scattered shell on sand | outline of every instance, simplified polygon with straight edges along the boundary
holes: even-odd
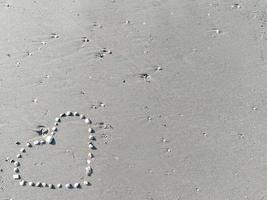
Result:
[[[58,132],[58,128],[56,127],[61,120],[60,118],[55,118],[55,125],[56,126],[52,127],[52,132],[48,135],[43,135],[41,136],[45,139],[39,140],[35,140],[31,143],[27,141],[26,146],[28,147],[32,147],[32,144],[34,145],[47,144],[45,143],[52,144],[54,140],[53,134],[54,135],[57,130]],[[23,186],[27,184],[26,183],[30,186],[43,187],[48,187],[55,190],[55,186],[56,185],[44,183],[38,182],[37,183],[21,180],[19,185]],[[60,117],[71,116],[79,116],[79,118],[83,120],[87,124],[91,124],[92,122],[90,119],[85,117],[86,116],[81,114],[81,115],[77,112],[71,113],[73,112],[69,111],[68,112],[60,114]],[[20,171],[18,167],[20,166],[20,162],[6,158],[5,161],[11,161],[9,162],[14,164],[15,168],[13,169],[15,174],[13,175],[13,179],[16,180],[22,179],[19,173]],[[89,165],[85,168],[86,172],[86,175],[90,177],[93,172],[93,171],[90,165],[91,164],[91,160],[94,156],[93,154],[89,152],[88,154],[87,165]],[[69,183],[64,186],[68,189],[75,188],[81,188],[81,184],[80,183],[76,183],[72,184]],[[96,149],[93,143],[89,141],[88,146],[91,149]],[[89,134],[89,137],[88,135],[89,140],[96,140],[95,136],[93,134]],[[89,133],[93,133],[95,132],[93,128],[89,128],[88,131]],[[20,152],[22,153],[26,153],[26,149],[21,147]],[[63,188],[62,184],[58,183],[56,186],[58,188]],[[89,181],[84,181],[83,184],[86,185],[90,185]],[[23,154],[17,154],[17,158],[21,158]],[[104,104],[100,106],[105,106]]]
[[[68,189],[69,189],[73,188],[72,184],[69,184],[69,183],[64,186]]]
[[[241,6],[237,3],[234,4],[230,7],[234,9],[241,8]]]
[[[81,41],[86,42],[90,42],[90,40],[86,37],[81,38],[84,39]]]
[[[40,144],[42,145],[46,143],[46,141],[44,140],[40,140]]]
[[[51,132],[51,135],[55,135],[56,133],[55,132]]]
[[[20,183],[20,186],[25,186],[26,182],[27,181],[21,180],[23,181],[20,181],[19,185]]]
[[[13,177],[14,180],[19,180],[20,179],[20,175],[18,174],[14,174]]]
[[[45,140],[48,144],[52,144],[54,141],[54,137],[50,135],[46,137]]]

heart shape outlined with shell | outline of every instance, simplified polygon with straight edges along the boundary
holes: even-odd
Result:
[[[22,176],[20,168],[23,155],[35,146],[38,146],[55,144],[55,136],[58,131],[59,125],[62,121],[63,118],[71,117],[75,117],[81,119],[85,124],[89,126],[88,131],[89,134],[88,139],[88,147],[89,151],[87,159],[87,164],[85,168],[85,177],[89,177],[93,174],[93,170],[91,166],[91,162],[94,157],[93,153],[90,151],[96,150],[94,143],[96,139],[94,135],[96,131],[89,125],[92,125],[92,121],[84,115],[77,112],[67,111],[66,113],[62,113],[59,117],[55,118],[55,122],[53,127],[52,127],[50,132],[48,132],[44,135],[40,136],[41,139],[37,139],[31,140],[26,143],[26,146],[21,148],[19,154],[17,154],[17,159],[11,159],[7,158],[6,161],[9,161],[14,167],[13,172],[14,170],[13,179],[18,181],[21,186],[40,187],[45,188],[56,189],[60,189],[64,187],[67,189],[80,189],[85,186],[89,186],[91,185],[89,181],[85,179],[81,184],[79,181],[71,183],[64,183],[66,184],[58,183],[33,182],[29,180],[24,180]]]

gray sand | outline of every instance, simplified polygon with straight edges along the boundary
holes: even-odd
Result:
[[[0,34],[0,99],[1,103],[0,136],[1,145],[0,150],[0,199],[27,200],[45,199],[154,200],[260,200],[267,199],[267,119],[267,81],[266,48],[267,2],[263,0],[239,1],[201,0],[127,0],[75,0],[71,1],[55,0],[32,1],[11,0],[0,2],[1,29]],[[13,167],[4,159],[8,156],[13,158],[27,141],[38,135],[33,131],[39,124],[52,128],[55,117],[67,110],[78,111],[89,115],[94,122],[104,122],[110,124],[114,129],[97,129],[95,159],[92,165],[94,171],[90,178],[91,186],[80,190],[55,190],[40,188],[22,187],[12,179]],[[58,144],[35,148],[23,157],[23,176],[34,181],[59,182],[68,182],[79,180],[83,175],[87,152],[87,141],[88,133],[85,125],[75,120],[70,119],[62,124],[56,138]],[[85,42],[83,37],[87,37],[91,41]],[[22,145],[16,145],[15,141],[20,141]],[[105,106],[98,106],[101,101]]]

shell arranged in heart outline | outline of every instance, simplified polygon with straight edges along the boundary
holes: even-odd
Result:
[[[24,154],[29,150],[35,146],[40,146],[48,144],[54,144],[55,140],[54,136],[58,131],[58,127],[61,122],[62,122],[62,118],[71,117],[79,117],[80,120],[84,121],[85,124],[90,125],[92,124],[92,121],[84,115],[79,113],[80,112],[75,112],[67,111],[66,113],[62,113],[59,117],[55,118],[55,122],[53,127],[52,128],[50,133],[47,132],[43,137],[44,138],[37,140],[39,139],[29,141],[27,142],[25,147],[21,148],[16,160],[7,158],[6,161],[9,161],[14,167],[13,172],[14,170],[13,179],[17,181],[18,181],[21,186],[40,187],[45,188],[56,189],[56,188],[60,189],[64,187],[64,185],[66,189],[70,189],[74,188],[76,189],[80,189],[84,186],[89,186],[91,185],[89,181],[85,180],[81,183],[80,182],[70,183],[60,184],[62,183],[52,184],[54,183],[37,182],[33,182],[28,180],[24,180],[21,174],[20,168],[21,164],[20,160],[23,158],[23,154]],[[85,171],[86,177],[88,177],[92,175],[93,171],[92,167],[90,166],[91,162],[94,157],[93,153],[90,151],[96,150],[94,143],[96,139],[94,135],[95,131],[93,128],[89,127],[88,130],[89,135],[88,138],[89,141],[88,144],[89,151],[87,161],[87,166],[85,167]]]

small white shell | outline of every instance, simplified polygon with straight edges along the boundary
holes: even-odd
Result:
[[[14,180],[19,180],[21,178],[19,174],[14,174],[13,177]]]
[[[42,185],[42,187],[47,187],[48,186],[47,183],[43,182]]]
[[[19,173],[19,168],[15,167],[17,168],[15,168],[12,170],[16,173]]]
[[[87,181],[84,181],[83,183],[84,185],[88,185],[91,184]]]
[[[55,118],[55,122],[61,122],[61,119],[59,118]]]
[[[58,129],[57,127],[52,127],[52,131],[56,132]]]
[[[34,182],[28,182],[28,185],[31,186],[35,186]]]
[[[21,154],[17,154],[16,157],[18,158],[22,158],[22,155]]]
[[[40,140],[40,144],[42,145],[46,143],[46,141],[44,140]]]
[[[52,184],[48,184],[48,186],[50,189],[54,189],[56,187]]]
[[[90,158],[90,159],[94,157],[94,156],[90,151],[88,154],[88,158]]]
[[[87,118],[83,121],[87,124],[91,124],[91,120]]]
[[[95,132],[93,128],[89,128],[88,131],[90,133],[94,133]]]
[[[77,112],[74,112],[73,114],[74,116],[78,116],[81,115]]]
[[[60,123],[56,122],[55,121],[54,126],[58,126],[59,124]]]
[[[81,187],[80,183],[75,183],[74,186],[74,188],[78,188],[76,189],[80,188],[81,188]]]
[[[51,132],[51,135],[55,135],[56,133],[55,132]]]
[[[25,153],[26,152],[25,148],[21,148],[20,151],[20,152]]]
[[[89,166],[88,166],[84,169],[86,170],[86,174],[87,176],[91,176],[92,172],[92,168]]]
[[[27,147],[32,147],[32,144],[28,142],[26,144]]]
[[[38,140],[36,140],[32,143],[35,145],[40,145],[40,141]]]
[[[88,140],[96,140],[95,135],[94,137],[91,133],[88,138],[90,139]]]
[[[17,160],[16,162],[15,160],[14,165],[16,167],[20,166],[20,164]]]
[[[88,146],[90,149],[94,149],[95,148],[93,144],[91,143],[90,142]]]
[[[37,182],[36,185],[36,187],[41,187],[43,185],[39,182]]]
[[[67,111],[66,114],[68,116],[72,116],[74,114],[70,111]]]
[[[57,184],[57,188],[62,188],[62,184]]]
[[[23,181],[20,181],[19,185],[20,183],[20,186],[25,186],[26,182],[27,181],[21,180]]]
[[[85,115],[81,114],[80,117],[80,119],[85,119]]]
[[[61,113],[60,116],[61,117],[65,117],[67,115],[65,113]]]
[[[50,135],[46,137],[45,140],[48,144],[52,144],[54,141],[54,137]]]
[[[69,183],[64,186],[68,189],[69,189],[73,188],[72,184],[69,184]]]
[[[91,160],[87,160],[87,164],[90,165],[91,164]]]

